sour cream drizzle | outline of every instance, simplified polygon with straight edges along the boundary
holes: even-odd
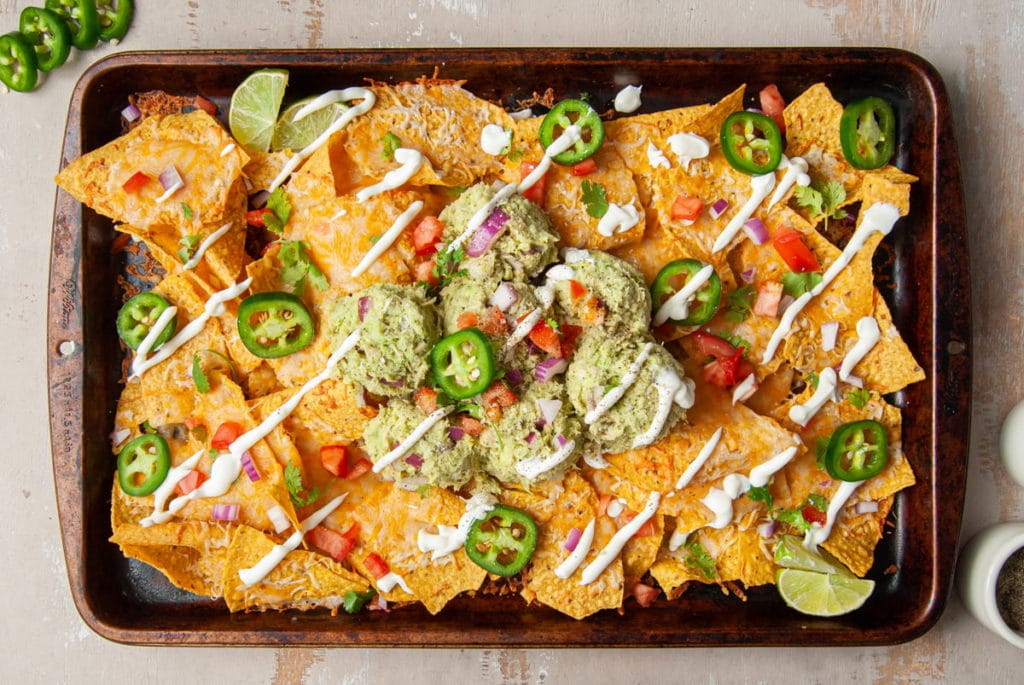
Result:
[[[575,272],[571,267],[561,264],[553,267],[547,272],[545,283],[534,290],[540,304],[517,324],[504,344],[501,353],[506,354],[514,348],[516,344],[522,341],[540,321],[544,314],[553,304],[555,295],[554,291],[555,283],[561,281],[570,280],[575,277]]]
[[[411,590],[404,580],[402,576],[393,571],[390,571],[376,581],[377,586],[381,592],[389,592],[393,590],[396,585],[401,587],[407,594],[413,595]]]
[[[486,153],[493,156],[501,155],[511,144],[511,131],[496,124],[487,124],[482,128],[480,138],[480,147]]]
[[[372,197],[400,187],[410,180],[415,173],[421,168],[426,160],[425,156],[417,150],[406,148],[398,148],[394,150],[394,158],[401,166],[386,173],[381,181],[358,191],[355,196],[359,202],[363,202]]]
[[[788,416],[795,423],[804,427],[828,401],[835,399],[835,389],[837,385],[837,376],[834,369],[828,367],[820,371],[817,388],[810,399],[805,403],[792,406],[789,411]]]
[[[164,506],[177,485],[182,480],[194,469],[205,452],[205,449],[201,449],[179,465],[172,468],[168,473],[164,480],[154,492],[153,511],[153,515],[158,515],[164,511]]]
[[[567,459],[572,453],[576,446],[575,440],[568,440],[555,451],[547,456],[535,456],[517,463],[516,468],[517,473],[529,479],[534,479],[556,467]]]
[[[661,498],[660,492],[652,491],[649,495],[643,509],[632,519],[616,532],[610,541],[601,550],[593,561],[583,570],[579,585],[588,585],[598,578],[612,561],[619,556],[624,546],[641,527],[655,515]]]
[[[789,190],[795,185],[808,186],[811,180],[807,172],[809,168],[808,163],[801,157],[788,158],[784,154],[778,168],[785,169],[785,173],[771,197],[768,204],[769,209],[782,199]]]
[[[554,572],[556,576],[564,580],[572,576],[582,563],[592,546],[595,534],[596,526],[596,518],[592,518],[584,529],[577,545],[555,570]]]
[[[881,336],[877,320],[873,317],[869,316],[859,319],[856,328],[859,338],[853,347],[848,351],[841,364],[839,372],[839,378],[844,381],[848,381],[854,368],[871,350],[878,342]]]
[[[389,465],[401,457],[436,424],[454,410],[455,405],[441,407],[435,410],[416,426],[410,434],[397,446],[383,456],[380,460],[375,463],[372,469],[374,473],[379,473]]]
[[[813,297],[812,292],[805,292],[788,306],[785,310],[767,345],[762,357],[762,364],[767,364],[772,360],[779,346],[784,338],[789,333],[797,315],[803,310]]]
[[[774,171],[766,174],[751,176],[751,195],[722,231],[713,245],[712,252],[716,253],[728,246],[741,229],[744,224],[774,188],[776,181]]]
[[[245,587],[250,587],[261,581],[284,559],[287,554],[297,548],[301,543],[305,534],[322,523],[324,519],[338,507],[346,497],[347,492],[336,497],[300,523],[300,527],[283,543],[276,545],[252,567],[238,570],[238,575]]]
[[[682,489],[688,485],[696,474],[703,466],[714,452],[721,439],[723,432],[723,428],[719,427],[707,442],[703,446],[696,457],[689,465],[677,481],[675,485],[676,490]]]
[[[652,168],[670,168],[670,162],[661,150],[651,142],[648,142],[647,152],[647,156],[649,164]]]
[[[797,446],[792,446],[752,469],[746,477],[740,474],[730,474],[723,479],[721,488],[712,487],[706,496],[700,500],[716,517],[708,524],[709,528],[722,529],[731,523],[734,515],[733,502],[752,487],[762,487],[767,484],[770,478],[792,460],[797,451]]]
[[[657,438],[663,429],[674,404],[678,404],[681,408],[686,409],[692,407],[694,402],[694,383],[688,378],[680,378],[673,368],[664,365],[657,373],[655,377],[655,387],[658,392],[659,403],[655,416],[647,430],[635,437],[631,447],[635,449],[649,445]]]
[[[132,365],[132,379],[141,376],[145,371],[168,358],[180,347],[200,333],[209,319],[224,313],[224,303],[242,294],[252,284],[252,278],[247,278],[242,282],[213,294],[206,303],[202,314],[184,327],[173,337],[161,346],[153,356],[149,357],[148,353],[163,327],[169,324],[169,318],[160,326],[163,314],[140,345]],[[144,345],[148,340],[150,345]]]
[[[710,152],[710,144],[706,139],[699,135],[691,133],[679,133],[666,138],[673,152],[679,159],[681,165],[688,173],[690,162],[694,159],[702,159],[707,157]]]
[[[757,383],[757,379],[755,374],[751,373],[734,388],[732,396],[732,404],[734,405],[743,400],[753,393]]]
[[[689,311],[689,305],[697,293],[706,283],[714,272],[714,267],[708,263],[688,280],[684,286],[665,301],[658,309],[653,318],[652,325],[656,327],[664,323],[669,319],[681,320],[687,318]]]
[[[236,144],[232,142],[227,144],[221,151],[219,156],[224,157],[231,153],[236,148]]]
[[[615,203],[609,203],[607,210],[600,220],[597,229],[598,233],[607,238],[629,230],[639,223],[639,213],[633,204],[619,205]]]
[[[617,112],[624,113],[631,113],[637,110],[641,105],[641,94],[642,86],[627,85],[618,92],[615,97],[613,103],[614,108]]]
[[[619,384],[603,395],[595,408],[587,412],[584,418],[584,423],[590,425],[598,420],[622,398],[625,393],[636,381],[655,343],[647,342],[641,351],[620,380]]]
[[[853,482],[843,481],[830,501],[826,517],[826,525],[819,527],[813,527],[805,533],[803,544],[806,549],[815,550],[817,546],[827,540],[839,514],[846,503],[856,490],[864,481],[857,481]]]
[[[352,87],[341,90],[331,90],[319,96],[296,112],[293,121],[297,122],[312,113],[337,102],[346,102],[354,100],[362,101],[348,108],[327,127],[314,141],[290,158],[268,188],[271,192],[284,182],[304,160],[329,140],[332,135],[346,126],[357,117],[369,111],[375,104],[376,98],[373,92],[368,89],[360,87]]]
[[[351,275],[356,278],[363,273],[392,245],[402,232],[412,221],[422,209],[424,205],[423,201],[417,199],[398,217],[392,225],[374,244],[352,271]]]
[[[431,552],[431,558],[435,560],[454,552],[463,547],[471,527],[474,521],[484,519],[497,503],[495,496],[489,493],[477,493],[465,501],[466,511],[460,518],[457,526],[449,526],[438,523],[438,534],[429,533],[425,530],[420,530],[417,535],[417,545],[421,552]]]
[[[233,222],[228,222],[219,228],[204,240],[200,244],[191,258],[183,264],[182,269],[187,270],[194,269],[199,263],[205,253],[213,244],[227,233],[233,225]]]

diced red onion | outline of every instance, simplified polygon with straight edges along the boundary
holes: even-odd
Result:
[[[367,608],[371,611],[381,611],[388,612],[389,610],[387,600],[383,596],[378,594],[376,602],[369,604]]]
[[[283,509],[278,505],[273,505],[266,513],[277,533],[281,533],[289,529],[292,525]]]
[[[251,453],[247,450],[242,453],[240,460],[242,466],[250,480],[250,481],[255,482],[261,480],[261,475],[252,458]]]
[[[457,442],[461,440],[464,436],[465,432],[462,428],[455,426],[451,426],[449,429],[449,437],[452,441]]]
[[[777,527],[777,522],[773,520],[763,523],[758,526],[758,532],[761,537],[766,539],[771,537],[775,534]]]
[[[359,297],[357,309],[359,322],[363,322],[366,314],[368,313],[372,303],[371,297],[367,296]]]
[[[746,111],[760,114],[764,114],[762,109],[753,107],[750,107],[746,109]]]
[[[566,550],[571,552],[575,550],[581,538],[582,534],[581,528],[573,527],[569,532],[568,536],[564,544]]]
[[[120,446],[131,434],[131,430],[127,428],[123,428],[114,432],[110,435],[111,440],[114,447]]]
[[[756,275],[756,268],[751,268],[743,271],[740,275],[743,282],[748,284],[754,282]]]
[[[222,521],[228,521],[228,522],[237,520],[239,513],[239,504],[216,504],[212,509],[211,515],[212,519]]]
[[[422,467],[424,462],[422,456],[416,453],[414,453],[409,455],[405,458],[405,462],[411,466],[418,469]]]
[[[768,241],[769,236],[767,226],[759,219],[753,218],[744,223],[743,230],[755,245],[761,245]]]
[[[795,300],[792,296],[788,295],[783,295],[779,303],[778,311],[778,315],[781,316]]]
[[[380,379],[383,384],[390,387],[399,388],[404,387],[405,383],[404,379],[390,380],[384,379]]]
[[[563,404],[561,400],[553,399],[537,399],[537,406],[543,418],[546,423],[553,423],[559,412]]]
[[[503,313],[509,310],[519,299],[519,294],[513,286],[507,282],[502,282],[491,296],[488,303],[493,306],[497,306]]]
[[[864,388],[864,382],[861,377],[850,374],[847,378],[846,382],[858,388]]]
[[[536,437],[536,433],[532,431],[525,437],[526,444],[532,444],[534,441]]]
[[[250,205],[255,209],[259,209],[265,207],[270,194],[267,190],[260,190],[249,198]]]
[[[827,488],[831,485],[831,481],[829,480],[819,481],[818,486],[821,488]]]
[[[141,117],[141,112],[134,104],[130,104],[121,111],[121,115],[129,124],[134,122]]]
[[[568,441],[562,434],[558,434],[556,437],[556,441],[559,446],[560,447],[564,447],[568,442]]]
[[[508,215],[499,208],[495,208],[488,218],[478,227],[471,237],[466,247],[466,254],[471,257],[478,257],[484,254],[498,236],[509,219]]]
[[[831,321],[821,324],[822,350],[825,351],[830,351],[835,348],[839,327],[839,323],[834,321]]]
[[[523,377],[521,371],[517,369],[508,369],[505,374],[505,380],[514,387],[521,385],[523,381]]]
[[[712,219],[717,219],[726,211],[729,205],[728,201],[723,198],[719,198],[709,209],[709,214]]]
[[[623,502],[618,498],[610,500],[606,508],[607,515],[612,518],[617,518],[622,514],[625,509]]]
[[[159,180],[162,186],[165,191],[175,188],[181,188],[184,184],[181,175],[173,165],[169,165],[160,175]]]
[[[867,513],[874,513],[878,512],[879,508],[878,502],[874,500],[867,501],[861,501],[857,502],[854,508],[855,514],[859,515]]]
[[[554,357],[540,362],[535,369],[534,374],[536,381],[545,382],[566,371],[568,367],[568,363],[565,359]]]

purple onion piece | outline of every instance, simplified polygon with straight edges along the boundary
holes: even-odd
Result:
[[[424,461],[422,456],[416,453],[414,453],[405,457],[405,462],[411,466],[417,469],[422,468]]]
[[[358,314],[358,320],[362,323],[372,304],[372,299],[368,296],[359,297],[357,310]]]
[[[449,437],[452,441],[457,442],[461,440],[464,436],[465,432],[462,428],[455,426],[451,426],[449,429]]]
[[[744,223],[743,230],[755,245],[761,245],[768,241],[769,236],[767,226],[759,219],[753,218]]]
[[[572,527],[563,546],[566,550],[571,552],[575,550],[582,536],[582,531],[577,527]]]
[[[231,522],[237,520],[239,512],[239,504],[225,504],[221,503],[214,506],[211,512],[211,518],[214,520]]]
[[[166,191],[176,187],[182,187],[184,184],[183,180],[180,174],[173,165],[169,165],[159,176],[159,180],[164,190]]]
[[[534,374],[536,381],[545,382],[565,371],[568,367],[568,363],[565,359],[554,357],[540,362],[535,369]]]
[[[485,253],[499,235],[509,218],[507,214],[499,208],[495,208],[488,218],[473,233],[466,247],[466,254],[471,257],[478,257]]]
[[[141,116],[141,112],[134,104],[130,104],[121,111],[122,117],[130,124],[138,120]]]
[[[241,456],[240,461],[242,466],[250,480],[250,481],[255,482],[261,480],[261,475],[252,458],[250,453],[247,449]]]
[[[740,275],[743,282],[748,284],[754,282],[756,275],[756,268],[751,268],[743,271]]]
[[[728,201],[723,198],[720,198],[714,203],[709,210],[709,214],[712,219],[717,219],[726,211],[729,205]]]

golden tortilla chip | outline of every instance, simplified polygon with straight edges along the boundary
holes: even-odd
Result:
[[[189,592],[210,597],[220,597],[223,569],[227,556],[227,551],[233,532],[229,525],[198,521],[173,521],[146,528],[133,524],[115,526],[114,533],[110,540],[119,545],[126,556],[138,559],[161,571],[173,585]]]
[[[772,553],[755,528],[741,528],[733,525],[722,529],[704,528],[691,534],[691,539],[702,548],[714,561],[713,578],[708,577],[694,556],[694,551],[684,546],[673,552],[665,551],[651,569],[651,574],[670,598],[677,598],[691,582],[722,584],[732,582],[740,582],[747,588],[774,582],[774,565]]]

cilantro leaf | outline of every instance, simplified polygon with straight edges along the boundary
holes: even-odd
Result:
[[[145,434],[154,434],[158,433],[157,428],[152,425],[149,420],[145,420],[139,427],[141,432]]]
[[[264,213],[263,217],[266,229],[274,233],[279,234],[283,232],[285,226],[290,218],[292,207],[290,201],[288,200],[283,188],[278,187],[269,195],[265,208],[270,211]]]
[[[190,206],[186,203],[182,201],[181,206],[183,217],[186,220],[191,220],[193,217],[193,211]]]
[[[599,184],[586,180],[582,181],[582,198],[586,206],[586,210],[589,215],[596,218],[602,218],[608,210],[609,206],[605,188]]]
[[[284,475],[285,485],[292,501],[297,506],[305,506],[310,504],[316,500],[319,496],[319,491],[316,487],[306,490],[302,481],[302,475],[297,465],[293,462],[289,462],[284,471]]]
[[[822,275],[817,272],[798,273],[792,272],[788,272],[781,277],[784,293],[794,298],[798,298],[802,295],[811,291],[815,287],[822,282]]]
[[[360,592],[352,590],[346,592],[343,598],[343,606],[346,612],[350,614],[354,614],[362,609],[368,601],[372,599],[376,594],[375,589],[371,588],[364,592]]]
[[[282,265],[280,276],[281,282],[290,287],[295,294],[301,296],[307,281],[320,290],[326,290],[328,286],[327,279],[323,273],[308,256],[304,242],[300,240],[281,241],[278,258]]]
[[[773,513],[774,503],[773,497],[768,487],[764,486],[756,487],[752,486],[746,493],[750,500],[764,503],[769,512],[770,516]]]
[[[808,186],[795,186],[794,195],[798,206],[807,210],[810,218],[814,219],[824,215],[826,230],[829,218],[836,219],[842,219],[847,216],[847,212],[839,206],[847,200],[846,191],[842,184],[836,181],[832,181],[826,184],[813,183]]]
[[[713,579],[717,576],[716,569],[716,562],[702,545],[695,540],[686,543],[685,546],[689,553],[683,562],[688,566],[700,570],[706,579]]]
[[[807,496],[806,502],[818,510],[824,512],[828,511],[828,500],[822,495],[813,493]]]
[[[452,250],[445,246],[442,250],[438,252],[432,272],[432,275],[438,280],[437,289],[439,290],[447,285],[452,280],[457,277],[466,275],[466,270],[458,268],[465,256],[464,250],[461,246]]]
[[[845,189],[842,184],[837,181],[831,181],[820,188],[820,192],[823,199],[824,211],[828,217],[835,219],[841,219],[846,217],[847,213],[839,206],[846,201],[847,195]]]
[[[824,214],[824,198],[821,192],[810,186],[803,186],[797,185],[794,189],[794,196],[799,207],[807,209],[811,219],[815,218]]]
[[[511,161],[518,162],[522,161],[525,156],[526,152],[525,148],[511,148],[506,154],[507,158]]]
[[[192,375],[195,386],[198,392],[204,394],[210,392],[211,388],[209,380],[202,368],[200,356],[197,353],[193,355],[192,368]]]
[[[727,331],[718,331],[715,335],[730,343],[735,349],[743,349],[743,357],[747,357],[747,353],[751,348],[751,343],[738,335],[732,334]]]
[[[803,516],[801,508],[795,508],[793,509],[780,509],[775,512],[774,518],[779,521],[785,523],[802,532],[810,531],[811,525]]]
[[[729,322],[736,323],[741,323],[751,316],[753,304],[756,296],[756,291],[753,284],[748,284],[726,294],[727,304],[726,317]]]
[[[199,244],[201,243],[203,236],[199,234],[193,235],[185,235],[179,240],[179,244],[183,246],[178,250],[177,254],[182,263],[185,263],[194,256]]]
[[[870,399],[870,395],[869,391],[863,388],[858,388],[852,390],[847,393],[845,398],[849,404],[858,409],[863,409],[867,404]]]
[[[825,466],[824,461],[830,441],[830,437],[819,437],[815,443],[816,466],[820,470],[824,470]]]
[[[401,146],[401,139],[391,131],[389,131],[379,140],[382,144],[382,158],[389,160],[394,160],[394,151]]]
[[[818,387],[820,380],[818,373],[812,371],[805,374],[804,379],[812,388],[812,389],[816,391]]]

